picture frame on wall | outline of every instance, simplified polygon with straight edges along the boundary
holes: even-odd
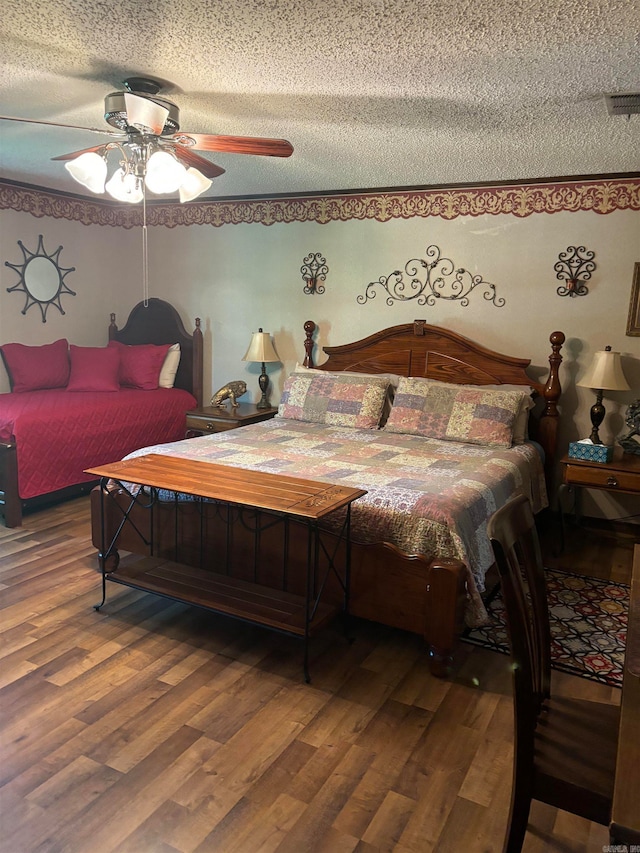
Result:
[[[627,336],[640,336],[640,262],[636,262],[634,266],[634,271],[626,333]]]

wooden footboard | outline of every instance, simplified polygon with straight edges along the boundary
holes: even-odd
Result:
[[[435,676],[444,677],[450,672],[457,638],[462,628],[466,595],[464,566],[460,561],[444,559],[430,561],[424,557],[405,555],[392,545],[384,544],[367,545],[352,543],[350,609],[352,615],[420,635],[426,640],[430,669]],[[177,510],[173,504],[160,504],[153,513],[137,505],[118,536],[117,549],[139,555],[164,557],[183,564],[205,568],[215,562],[217,572],[223,568],[235,577],[268,586],[281,587],[283,543],[276,527],[261,534],[258,554],[249,536],[243,535],[241,524],[235,526],[230,534],[219,511],[205,505],[201,515],[196,503],[183,503]],[[106,542],[113,538],[123,518],[123,512],[130,498],[114,486],[111,499],[104,501],[104,516],[101,520],[101,489],[94,489],[91,495],[92,540],[99,553],[103,542],[102,520]],[[285,589],[298,595],[302,590],[306,573],[306,532],[292,523],[288,532],[289,566]],[[329,583],[326,591],[330,599],[343,594],[336,584]],[[118,562],[115,554],[109,562],[113,566]]]
[[[0,443],[0,512],[4,517],[7,528],[18,527],[22,524],[22,506],[18,492],[17,453],[16,445],[12,443]]]
[[[33,511],[54,503],[86,495],[95,487],[96,480],[74,485],[27,499],[22,499],[19,494],[18,487],[18,476],[17,447],[15,443],[0,443],[0,517],[4,517],[4,523],[7,528],[21,527],[25,511]]]

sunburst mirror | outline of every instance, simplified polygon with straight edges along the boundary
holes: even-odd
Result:
[[[59,256],[63,247],[59,246],[57,250],[50,254],[45,251],[43,240],[43,236],[39,235],[37,248],[35,252],[28,250],[20,240],[17,241],[23,255],[23,263],[13,264],[6,260],[5,265],[11,268],[18,274],[20,281],[12,287],[7,288],[7,292],[21,291],[26,295],[24,307],[21,312],[23,316],[34,304],[40,308],[43,323],[46,322],[46,316],[49,306],[53,305],[64,315],[61,299],[63,294],[76,295],[65,283],[64,279],[70,273],[75,271],[75,267],[63,268],[59,262]]]

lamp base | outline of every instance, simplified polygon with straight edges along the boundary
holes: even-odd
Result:
[[[256,406],[258,410],[271,408],[267,395],[267,392],[269,384],[269,379],[266,373],[265,367],[265,363],[262,363],[262,372],[259,378],[259,386],[262,393],[261,397]]]
[[[603,444],[599,436],[599,428],[605,416],[605,408],[602,403],[603,391],[597,391],[596,403],[590,408],[590,416],[592,424],[592,429],[590,437],[591,443],[600,445]]]

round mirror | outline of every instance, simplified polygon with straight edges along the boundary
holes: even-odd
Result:
[[[25,264],[24,275],[24,286],[33,299],[39,302],[51,302],[56,296],[61,284],[60,272],[54,262],[49,257],[33,257]]]
[[[41,312],[42,322],[46,322],[46,314],[49,306],[54,305],[61,313],[65,314],[60,301],[63,294],[77,295],[64,282],[65,276],[74,271],[74,267],[62,268],[59,263],[59,256],[62,249],[62,245],[54,252],[49,254],[45,251],[43,243],[43,236],[39,235],[38,246],[35,252],[29,251],[21,241],[17,241],[23,253],[23,262],[19,264],[13,264],[6,261],[4,265],[13,269],[20,276],[20,281],[12,287],[7,288],[7,292],[22,291],[26,297],[24,306],[21,313],[25,314],[32,305],[38,305]]]

